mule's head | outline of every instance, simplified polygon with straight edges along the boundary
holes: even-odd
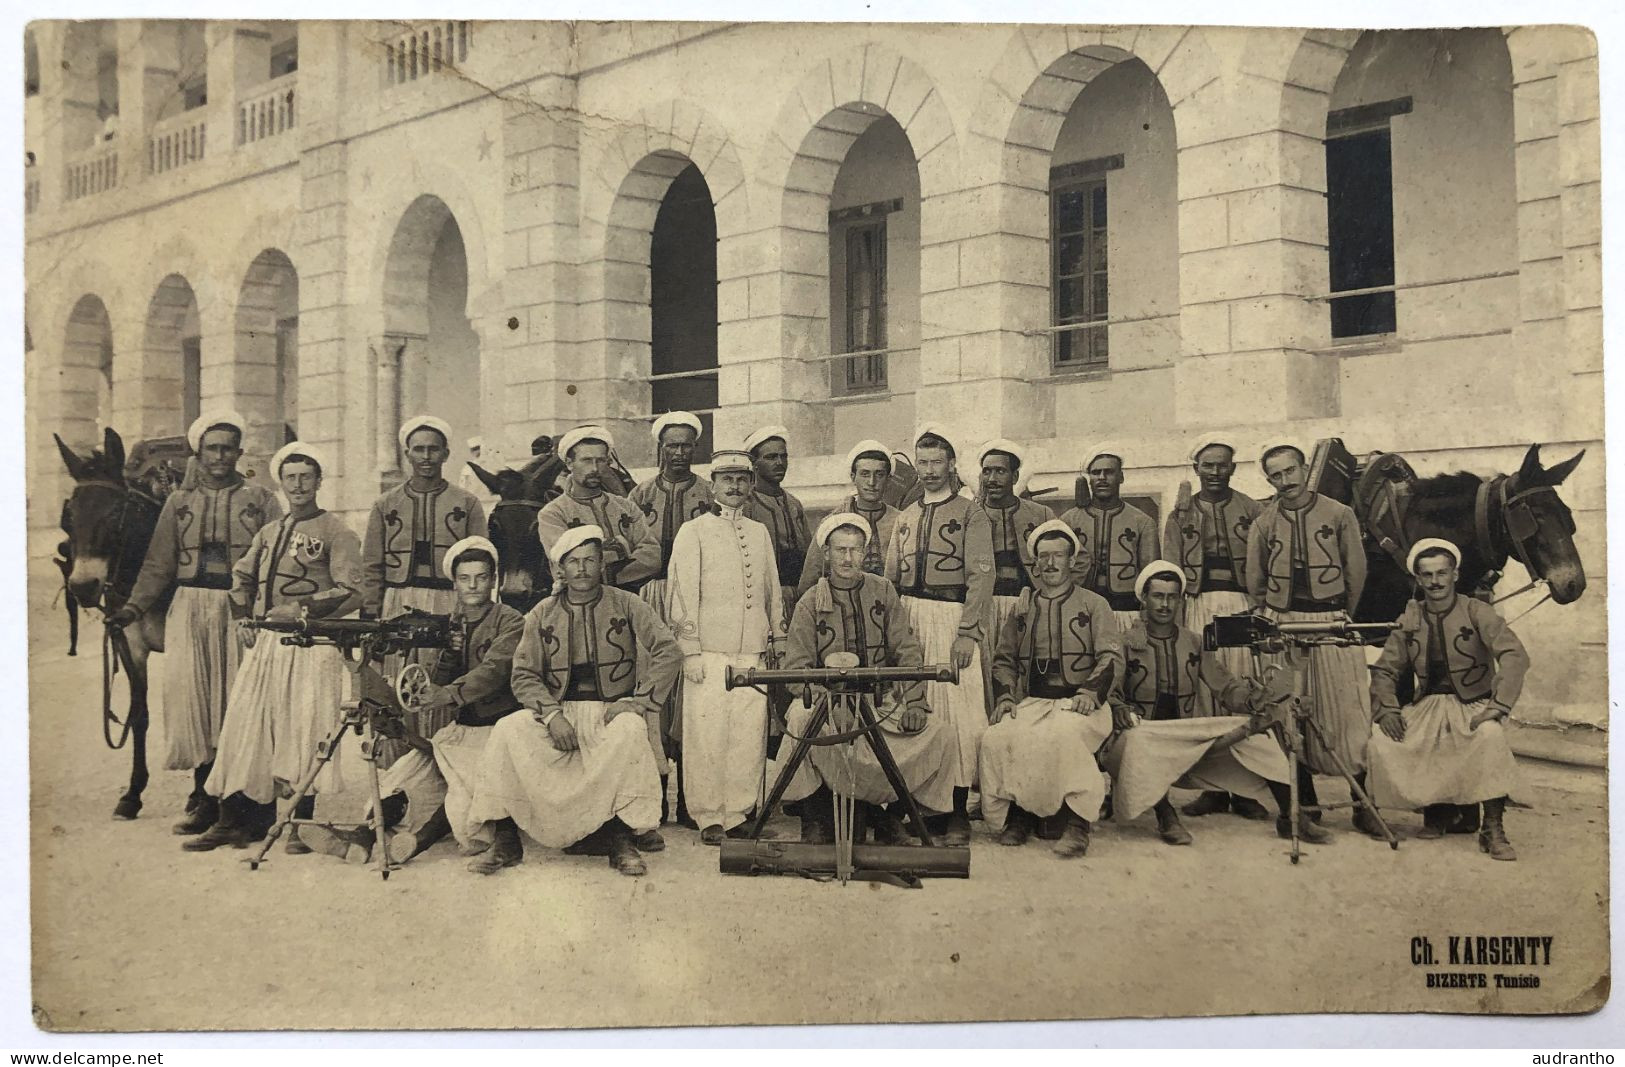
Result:
[[[539,538],[537,519],[540,508],[532,503],[515,499],[499,502],[492,510],[488,519],[488,536],[499,553],[500,567],[498,594],[506,602],[518,602],[539,593],[546,584],[547,576],[545,558]]]
[[[1550,468],[1542,466],[1538,444],[1530,447],[1520,468],[1508,486],[1507,526],[1509,535],[1520,545],[1536,576],[1546,580],[1554,602],[1567,604],[1577,600],[1585,590],[1586,578],[1583,565],[1574,542],[1575,524],[1569,508],[1556,490],[1575,469],[1585,454],[1583,450],[1569,459]]]
[[[105,431],[103,448],[83,457],[77,454],[57,436],[53,435],[61,456],[76,485],[63,508],[61,525],[68,538],[66,583],[80,604],[97,604],[119,553],[123,514],[129,495],[124,475],[124,445],[117,432],[109,428]]]

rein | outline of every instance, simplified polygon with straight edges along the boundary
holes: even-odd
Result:
[[[105,742],[110,749],[120,750],[127,741],[133,725],[129,716],[120,719],[113,707],[113,681],[121,668],[130,679],[135,673],[132,653],[128,638],[121,627],[104,626],[102,649],[102,730]],[[91,486],[114,490],[122,494],[118,509],[114,544],[123,547],[132,499],[158,507],[162,506],[158,499],[129,483],[102,479],[80,482],[79,487]],[[120,550],[110,555],[107,576],[102,583],[101,595],[97,602],[86,606],[100,611],[105,618],[113,607],[115,599],[123,599],[114,592],[123,575],[124,552]],[[113,730],[114,724],[120,728],[116,742]]]

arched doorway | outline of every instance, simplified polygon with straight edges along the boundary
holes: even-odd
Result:
[[[657,415],[679,409],[698,413],[706,431],[697,443],[693,462],[708,463],[714,442],[714,410],[718,404],[717,347],[717,227],[711,191],[698,167],[690,163],[670,182],[655,217],[650,242],[650,337],[651,413]]]
[[[381,471],[387,474],[400,469],[395,434],[402,418],[424,411],[448,421],[458,439],[448,443],[454,456],[462,455],[462,439],[477,434],[481,423],[482,371],[479,339],[467,315],[469,285],[467,255],[462,232],[449,208],[438,197],[423,195],[409,206],[395,230],[386,262],[384,304],[385,331],[378,383],[379,412],[378,447]]]
[[[61,428],[52,427],[71,445],[81,447],[99,443],[103,430],[114,423],[114,344],[109,315],[101,297],[86,293],[75,303],[66,327],[59,375],[60,403],[55,416]]]
[[[131,383],[140,391],[133,404],[120,404],[121,413],[127,411],[136,416],[136,427],[140,436],[154,437],[183,434],[201,410],[202,340],[197,301],[189,281],[179,274],[170,274],[159,285],[149,303],[143,339],[144,350],[139,383]]]
[[[251,422],[244,447],[251,455],[268,455],[283,444],[298,437],[298,329],[299,293],[297,273],[287,255],[276,248],[261,250],[248,269],[240,288],[235,319],[235,402]]]

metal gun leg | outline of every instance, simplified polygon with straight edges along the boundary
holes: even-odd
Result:
[[[781,770],[765,802],[761,804],[750,833],[750,838],[759,838],[774,807],[778,804],[794,775],[807,755],[810,748],[810,742],[830,716],[828,698],[821,697],[818,701],[814,712],[808,723],[802,736],[796,743],[789,759]]]
[[[306,772],[296,787],[287,813],[278,819],[269,830],[258,853],[248,860],[251,870],[257,870],[283,833],[295,819],[295,812],[299,803],[309,794],[315,779],[322,769],[336,754],[338,745],[346,733],[356,722],[355,717],[360,710],[357,706],[347,703],[344,708],[343,720],[318,743],[317,751],[308,764]]]

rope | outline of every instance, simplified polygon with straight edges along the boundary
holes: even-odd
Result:
[[[116,751],[123,748],[133,727],[129,716],[121,720],[114,712],[112,702],[113,679],[117,674],[121,664],[125,667],[127,677],[131,676],[130,652],[128,642],[121,629],[114,627],[104,627],[102,650],[102,730],[105,742],[109,748]],[[123,728],[118,740],[114,742],[111,724],[117,724]]]

